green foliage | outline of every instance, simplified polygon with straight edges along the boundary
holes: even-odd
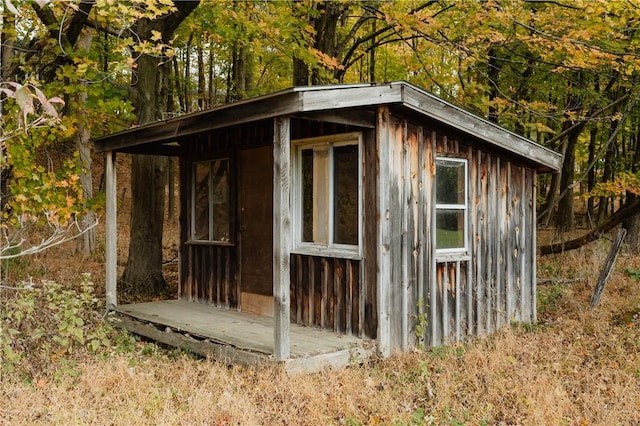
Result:
[[[428,314],[425,310],[425,304],[422,298],[418,302],[417,307],[419,312],[416,316],[415,330],[414,331],[418,348],[422,350],[425,349],[425,343],[426,335],[428,328]]]
[[[25,282],[17,288],[14,295],[6,296],[0,308],[0,357],[3,372],[16,372],[31,377],[63,362],[67,366],[72,365],[73,357],[81,353],[95,353],[112,348],[114,344],[112,340],[113,330],[111,325],[101,317],[97,310],[98,300],[94,294],[93,285],[88,274],[84,274],[78,289],[68,288],[52,281],[43,281],[40,286]]]
[[[635,279],[636,280],[640,280],[640,270],[631,268],[627,268],[626,270],[625,268],[625,274],[630,277]]]
[[[544,314],[556,309],[559,301],[567,290],[566,287],[558,283],[553,282],[549,284],[537,286],[537,309],[540,314]]]

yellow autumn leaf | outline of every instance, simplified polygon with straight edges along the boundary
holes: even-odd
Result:
[[[151,40],[154,41],[158,41],[162,40],[162,34],[160,31],[152,30],[152,35]]]

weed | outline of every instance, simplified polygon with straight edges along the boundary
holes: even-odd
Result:
[[[39,286],[27,281],[16,288],[13,297],[7,297],[0,310],[0,357],[3,372],[11,372],[21,369],[21,374],[32,375],[45,370],[55,363],[57,367],[73,365],[66,358],[81,350],[96,354],[101,348],[109,348],[113,345],[109,337],[113,334],[110,324],[102,320],[97,310],[98,301],[95,297],[89,274],[84,274],[79,289],[67,288],[53,281],[45,281]]]
[[[559,299],[564,295],[566,291],[566,287],[561,284],[557,283],[552,283],[548,285],[541,285],[537,287],[537,295],[538,311],[540,314],[544,314],[554,310],[557,306]]]
[[[625,270],[625,274],[628,276],[637,280],[640,280],[640,270],[632,268],[628,268]]]
[[[419,312],[416,316],[415,329],[414,331],[418,348],[421,350],[425,350],[425,343],[426,335],[428,328],[428,315],[425,311],[425,304],[422,298],[418,302],[417,307]]]

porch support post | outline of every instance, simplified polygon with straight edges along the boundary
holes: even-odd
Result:
[[[274,131],[273,210],[273,285],[274,307],[274,356],[277,361],[282,361],[288,359],[290,355],[290,338],[289,334],[290,312],[290,267],[291,233],[290,184],[290,117],[277,117],[274,121]]]
[[[108,151],[106,155],[105,163],[106,205],[106,303],[107,309],[117,305],[117,208],[117,197],[115,165],[115,153]]]
[[[391,158],[389,111],[387,107],[380,106],[377,112],[377,132],[376,137],[377,153],[379,169],[376,195],[378,210],[377,216],[379,221],[377,240],[378,249],[377,254],[377,287],[378,321],[378,350],[383,357],[389,357],[391,353],[391,341],[390,310],[392,267],[391,239],[393,231],[391,217],[398,212],[391,212],[390,197],[392,186],[390,180],[391,173],[390,166]]]

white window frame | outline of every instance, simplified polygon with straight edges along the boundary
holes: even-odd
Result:
[[[469,197],[468,199],[469,189],[468,160],[464,158],[451,157],[445,156],[437,156],[435,161],[436,167],[436,180],[437,178],[437,169],[438,161],[457,162],[464,165],[464,204],[441,204],[436,202],[434,207],[433,228],[433,232],[436,233],[437,214],[438,210],[462,210],[464,223],[463,226],[463,247],[447,248],[437,248],[437,234],[434,238],[436,249],[436,254],[441,255],[466,255],[468,251],[469,225]],[[434,181],[434,191],[437,191],[437,186]],[[437,192],[434,197],[437,201]]]
[[[361,131],[341,134],[292,140],[291,160],[292,174],[292,213],[293,253],[330,257],[337,257],[355,259],[361,259],[362,255],[363,216],[362,187],[362,163],[363,155]],[[334,202],[333,147],[357,145],[358,153],[358,244],[354,245],[334,243]],[[327,243],[309,242],[302,241],[303,219],[302,150],[327,151],[327,161],[324,165],[328,171],[327,176],[328,204],[325,211],[326,221]],[[314,154],[314,172],[318,169],[316,156]]]
[[[212,191],[212,181],[213,177],[212,168],[212,163],[218,161],[227,161],[227,197],[231,197],[231,188],[230,184],[231,164],[230,158],[225,157],[221,158],[217,158],[201,161],[196,161],[191,163],[191,207],[189,229],[189,243],[219,244],[222,245],[232,245],[231,236],[231,218],[232,212],[228,211],[229,233],[229,241],[213,239],[213,225],[214,221],[213,212],[213,205],[214,203]],[[196,167],[201,164],[207,164],[209,167],[209,176],[207,200],[208,200],[208,214],[209,236],[207,239],[196,239],[195,235],[196,215]],[[230,198],[226,201],[229,203],[229,209],[231,209]]]

